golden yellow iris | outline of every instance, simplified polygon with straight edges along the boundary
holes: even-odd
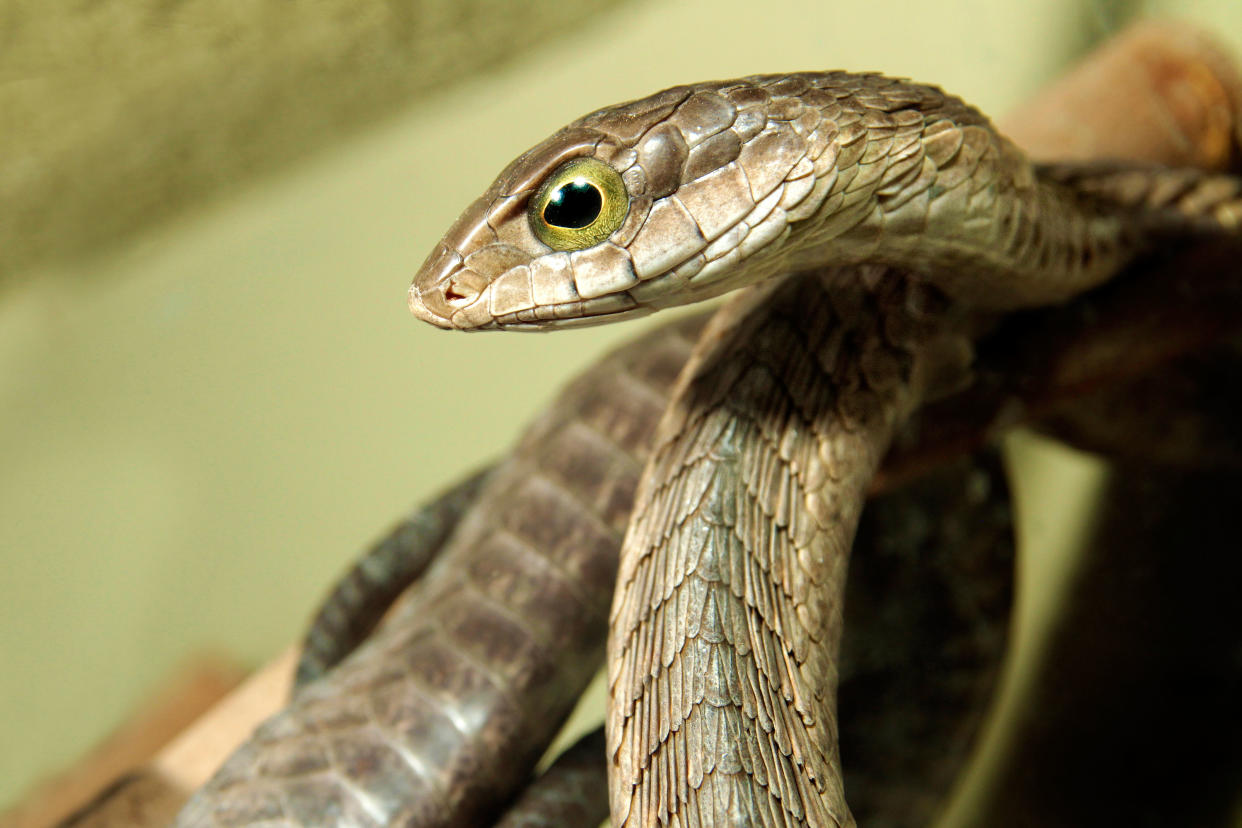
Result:
[[[580,157],[564,163],[549,175],[531,201],[528,213],[532,229],[536,237],[555,250],[570,251],[590,247],[606,239],[622,224],[628,211],[628,195],[620,175],[609,165],[592,157]]]

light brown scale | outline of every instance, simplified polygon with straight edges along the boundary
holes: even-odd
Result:
[[[687,98],[668,119],[669,123],[681,130],[688,146],[692,147],[707,138],[731,126],[736,112],[732,104],[722,96],[710,91],[699,91]]]
[[[573,279],[578,293],[582,298],[590,299],[621,292],[638,282],[629,253],[611,242],[606,242],[594,247],[572,252],[569,257],[573,274]]]
[[[713,171],[721,168],[738,157],[743,144],[732,129],[725,129],[694,147],[685,160],[681,175],[683,181],[693,181]]]
[[[674,192],[681,181],[689,149],[680,130],[670,123],[662,123],[649,130],[638,143],[638,162],[642,169],[646,183],[645,195],[655,198],[661,198]]]
[[[702,247],[706,242],[694,218],[676,197],[671,196],[654,202],[645,224],[637,233],[627,248],[639,278],[646,279],[659,274]]]
[[[644,167],[640,164],[635,164],[622,173],[622,181],[631,200],[635,198],[650,197],[647,175]]]
[[[600,125],[624,145],[631,145],[654,125],[668,118],[693,92],[691,87],[683,86],[670,88],[645,99],[599,110],[581,119],[581,123],[586,126]]]
[[[684,184],[672,198],[680,202],[694,219],[703,238],[709,241],[714,239],[743,217],[753,206],[752,188],[739,158],[739,162],[733,162],[695,181]]]
[[[749,185],[749,197],[756,202],[769,194],[789,173],[806,154],[808,144],[790,129],[778,127],[763,133],[746,143],[738,156],[737,164],[744,172]]]
[[[767,91],[774,96],[781,96],[796,98],[802,95],[810,89],[811,83],[805,75],[799,74],[789,74],[764,84]]]
[[[777,121],[792,122],[804,113],[805,108],[801,101],[796,98],[780,97],[774,97],[772,101],[767,108],[767,116],[770,121]]]

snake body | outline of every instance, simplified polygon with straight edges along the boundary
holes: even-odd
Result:
[[[569,385],[528,429],[510,456],[493,471],[427,573],[404,594],[372,636],[327,675],[303,688],[283,711],[265,723],[188,802],[176,825],[199,828],[248,825],[433,826],[464,828],[483,825],[522,784],[601,663],[619,547],[649,439],[702,322],[689,319],[666,329],[659,341],[638,343],[617,352]]]
[[[736,302],[699,348],[666,421],[635,525],[691,541],[680,546],[631,529],[616,606],[610,745],[613,813],[635,825],[654,819],[679,824],[819,824],[848,823],[837,766],[832,695],[846,552],[866,484],[894,424],[917,403],[935,369],[963,351],[936,347],[964,336],[954,318],[937,334],[905,326],[929,295],[988,310],[1059,301],[1106,279],[1160,233],[1236,226],[1238,186],[1234,179],[1125,167],[1035,167],[972,108],[934,88],[872,75],[805,73],[684,86],[584,117],[517,159],[461,218],[424,264],[408,294],[414,314],[441,327],[541,329],[611,321],[766,281],[769,286]],[[626,359],[636,359],[670,384],[698,328],[690,322],[668,334],[663,355],[648,363],[637,348],[574,385],[493,477],[436,564],[369,641],[256,734],[182,813],[181,825],[314,824],[336,812],[339,824],[473,825],[513,788],[588,676],[589,639],[603,637],[602,607],[645,446],[667,397],[651,383],[627,381]],[[617,225],[581,244],[573,216],[557,235],[537,226],[530,207],[569,163],[590,164],[621,183],[601,198]],[[738,400],[698,394],[693,378],[706,367],[733,373]],[[677,665],[650,654],[678,637],[717,654]],[[684,551],[722,527],[769,530],[767,535],[720,536],[715,555],[689,560]],[[709,751],[690,754],[672,733],[704,735],[695,718],[717,724]],[[694,664],[713,682],[671,706],[678,675],[699,681]],[[710,594],[716,616],[683,614],[681,603]],[[708,760],[716,779],[691,791],[687,771]],[[776,387],[801,377],[778,401],[756,394],[765,373]],[[719,660],[749,657],[755,670],[722,672]],[[693,490],[712,494],[694,505],[660,493]],[[764,301],[786,302],[785,336]],[[780,286],[770,278],[809,268],[818,273]],[[731,369],[711,355],[732,352],[750,356]],[[741,567],[741,580],[721,580],[724,563]],[[766,345],[726,341],[744,330]],[[743,490],[754,510],[738,511]],[[730,411],[751,419],[728,425]]]
[[[613,826],[837,826],[854,824],[845,803],[838,747],[836,696],[847,564],[866,491],[896,425],[915,405],[925,383],[928,356],[954,350],[922,347],[945,328],[940,312],[924,310],[920,287],[903,274],[874,267],[843,283],[838,271],[826,270],[740,295],[715,316],[684,373],[660,428],[622,552],[609,641],[610,704],[608,722]]]
[[[481,826],[522,783],[605,651],[605,623],[624,525],[657,422],[704,322],[701,316],[669,325],[610,356],[573,382],[530,427],[512,455],[491,472],[437,553],[447,509],[480,484],[470,479],[403,522],[375,548],[435,559],[368,639],[325,675],[304,686],[286,708],[262,726],[194,797],[179,816],[177,826],[338,825]],[[849,584],[859,603],[844,646],[843,685],[860,715],[842,727],[857,755],[849,768],[864,814],[883,824],[918,826],[933,812],[968,755],[972,736],[995,681],[1007,627],[1010,566],[1008,501],[994,463],[943,470],[930,487],[882,496]],[[607,813],[598,783],[604,769],[601,733],[593,742],[597,766],[584,766],[581,747],[515,807],[509,822],[544,824],[540,815],[563,806],[568,814]],[[355,644],[353,634],[341,638],[337,611],[373,618],[375,602],[330,599],[308,640],[333,642],[314,651],[334,661]],[[961,534],[937,534],[947,514],[971,529],[984,563],[964,568]],[[557,631],[556,647],[512,648],[513,638],[481,635],[489,624],[512,631],[529,627],[532,641]],[[569,577],[584,600],[547,600],[553,585]],[[936,748],[921,753],[907,749],[911,737],[930,734]],[[903,612],[867,613],[880,600],[897,600]],[[341,588],[370,592],[350,571]],[[460,624],[470,611],[477,616],[468,638]],[[928,663],[942,667],[925,677],[912,671]],[[467,698],[446,691],[449,686],[475,688]],[[941,596],[948,608],[926,605],[929,596]],[[562,828],[588,824],[569,815]],[[982,477],[986,499],[972,498]],[[532,598],[516,613],[514,603],[524,594]],[[980,597],[957,609],[954,604],[970,594]]]
[[[854,824],[842,791],[834,703],[846,560],[865,491],[897,424],[917,406],[930,377],[969,352],[970,314],[1061,302],[1108,279],[1154,241],[1198,231],[1235,231],[1242,213],[1239,182],[1231,177],[1120,164],[1038,167],[973,108],[933,87],[877,76],[830,72],[757,77],[679,87],[582,117],[515,160],[461,217],[422,266],[409,291],[410,309],[422,320],[450,329],[542,329],[613,321],[751,286],[753,291],[724,307],[699,344],[662,423],[623,550],[610,634],[608,739],[613,826],[840,826]],[[920,334],[912,320],[932,295],[931,304],[957,309]]]

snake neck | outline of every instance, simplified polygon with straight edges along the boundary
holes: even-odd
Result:
[[[1084,199],[1066,186],[1036,180],[1025,187],[1014,187],[1011,182],[991,182],[952,205],[938,203],[934,186],[923,195],[890,208],[882,195],[849,212],[839,210],[820,225],[808,223],[798,249],[786,262],[799,270],[827,260],[843,265],[882,264],[918,274],[956,300],[984,310],[1007,310],[1061,302],[1110,278],[1144,247],[1144,238],[1130,212],[1110,204]]]

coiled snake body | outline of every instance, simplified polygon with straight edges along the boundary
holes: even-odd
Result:
[[[629,517],[609,626],[608,764],[614,825],[839,825],[852,823],[841,778],[835,705],[846,562],[868,483],[896,427],[927,397],[961,384],[979,313],[1062,300],[1110,277],[1132,256],[1161,238],[1237,227],[1240,191],[1235,178],[1123,165],[1034,166],[977,111],[934,88],[876,76],[834,72],[764,77],[680,87],[584,117],[517,159],[463,215],[424,264],[409,292],[410,308],[422,319],[451,329],[542,329],[612,321],[750,286],[710,320],[681,322],[613,356],[569,387],[492,476],[451,535],[439,516],[414,533],[446,548],[366,643],[345,655],[374,620],[348,593],[369,577],[360,569],[337,598],[355,619],[324,616],[320,640],[303,662],[310,675],[342,661],[257,732],[183,810],[177,825],[479,825],[499,808],[554,732],[594,668],[622,528]],[[360,620],[340,648],[330,638]],[[928,789],[924,765],[909,787]],[[956,768],[962,746],[941,754]],[[914,808],[901,825],[925,821]]]
[[[895,428],[929,392],[942,393],[964,375],[976,314],[1061,301],[1107,280],[1146,246],[1187,233],[1233,231],[1242,216],[1237,179],[1120,164],[1037,167],[973,108],[935,88],[878,76],[830,72],[758,77],[680,87],[587,115],[515,160],[465,213],[423,265],[408,294],[417,317],[449,329],[539,329],[613,321],[755,285],[717,314],[684,372],[659,429],[625,541],[610,626],[608,752],[613,825],[852,825],[840,782],[834,697],[844,571],[865,490]]]

